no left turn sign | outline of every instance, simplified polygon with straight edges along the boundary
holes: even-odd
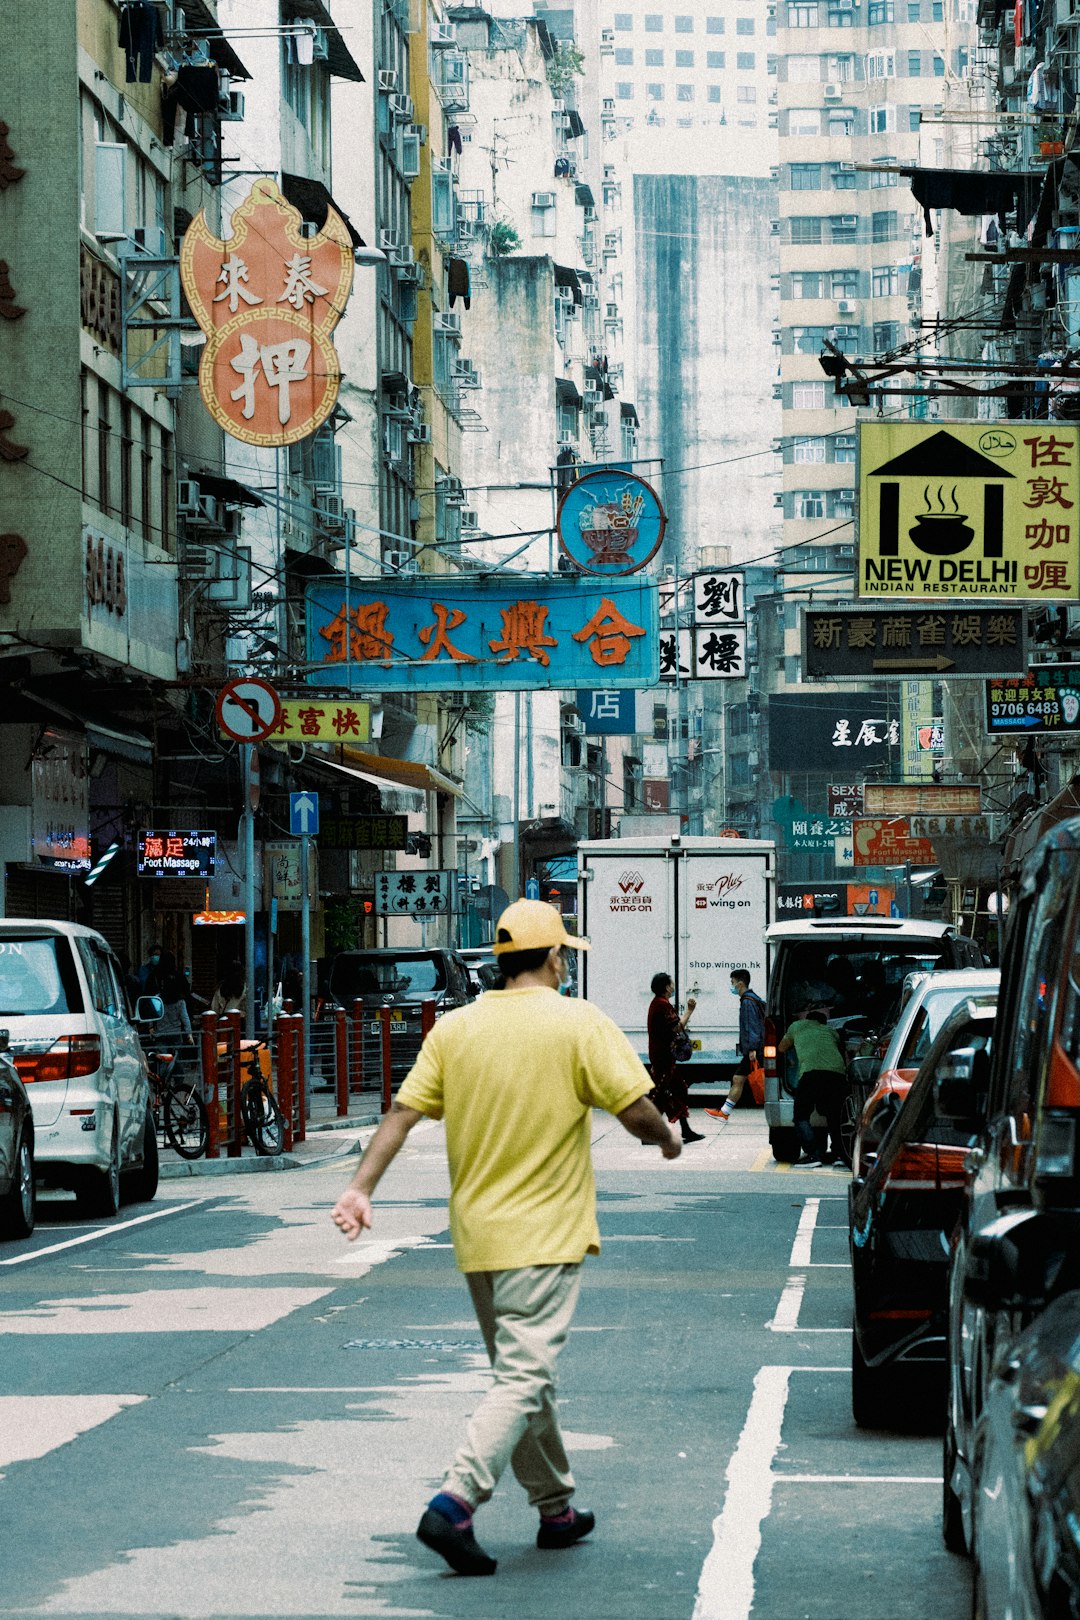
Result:
[[[215,712],[218,725],[223,733],[234,740],[246,743],[258,742],[269,736],[279,724],[281,717],[281,704],[276,689],[260,677],[240,677],[229,682],[218,693]]]

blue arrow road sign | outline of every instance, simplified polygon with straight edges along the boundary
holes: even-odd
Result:
[[[528,879],[525,886],[527,899],[536,900],[540,899],[540,887],[539,880],[534,877]]]
[[[290,833],[294,836],[317,835],[319,831],[319,794],[305,791],[290,794]]]

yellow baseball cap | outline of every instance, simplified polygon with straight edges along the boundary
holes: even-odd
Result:
[[[506,953],[565,946],[576,949],[588,949],[588,941],[570,935],[566,932],[561,915],[550,905],[539,900],[520,899],[509,906],[498,918],[495,943],[491,949],[496,956]]]

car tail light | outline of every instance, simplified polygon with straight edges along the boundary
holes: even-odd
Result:
[[[777,1074],[777,1045],[778,1041],[775,1022],[767,1016],[764,1022],[763,1067],[767,1077],[776,1078]]]
[[[16,1068],[24,1083],[43,1082],[75,1079],[95,1073],[101,1067],[101,1040],[97,1035],[60,1037],[50,1048],[41,1052],[23,1052],[13,1054]]]

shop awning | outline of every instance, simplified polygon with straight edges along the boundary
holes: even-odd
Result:
[[[292,767],[302,772],[308,768],[324,773],[324,777],[345,778],[377,789],[389,796],[381,800],[384,809],[392,809],[402,812],[423,810],[425,801],[425,790],[392,782],[387,779],[342,763],[325,755],[309,750],[300,765]]]
[[[554,267],[554,275],[556,287],[572,288],[575,304],[582,304],[582,294],[581,283],[577,271],[570,267],[562,266],[556,263]]]
[[[1063,821],[1080,814],[1080,776],[1076,776],[1054,799],[1030,813],[1005,838],[1002,851],[1002,864],[1008,874],[1019,867],[1047,832]]]
[[[376,779],[377,783],[386,783],[426,792],[438,792],[457,797],[463,796],[462,785],[436,768],[419,762],[397,759],[346,747],[341,750],[344,762],[357,771]]]
[[[193,470],[191,475],[204,493],[228,504],[261,507],[265,504],[263,497],[248,487],[229,477],[203,470]]]
[[[326,31],[328,40],[328,65],[332,75],[357,82],[365,82],[362,72],[345,43],[341,32],[324,0],[289,0],[288,21],[311,21]]]
[[[582,137],[585,133],[585,126],[580,114],[575,108],[567,108],[564,115],[566,122],[566,129],[569,138],[574,139]]]
[[[185,0],[184,11],[187,32],[193,36],[205,40],[214,61],[233,78],[248,81],[252,76],[222,31],[221,25],[205,0]]]
[[[588,208],[595,207],[595,198],[590,185],[584,182],[577,182],[575,189],[576,204]]]
[[[639,426],[639,420],[635,405],[633,403],[622,401],[620,404],[620,420],[630,422],[635,426]]]
[[[366,246],[362,238],[356,230],[345,210],[335,201],[330,192],[322,182],[288,172],[282,171],[281,188],[286,199],[301,212],[302,216],[321,230],[326,221],[328,207],[332,206],[342,219],[349,233],[354,248]]]
[[[574,382],[569,379],[555,379],[556,395],[557,403],[561,405],[569,405],[577,410],[581,410],[583,402],[582,397]]]

